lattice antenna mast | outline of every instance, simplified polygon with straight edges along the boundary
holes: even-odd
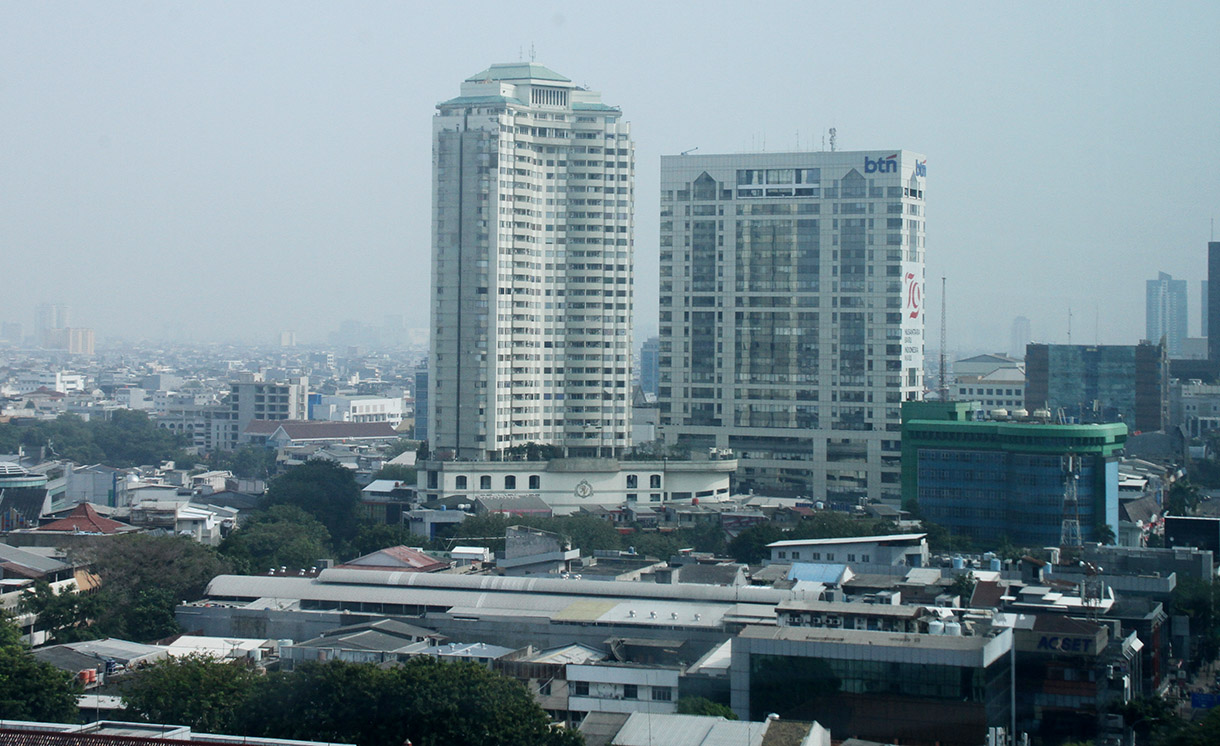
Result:
[[[940,318],[940,343],[939,366],[939,393],[941,401],[948,401],[948,395],[946,345],[947,331],[946,306],[946,277],[942,275],[942,284]]]
[[[1082,542],[1079,519],[1078,486],[1080,466],[1079,456],[1075,454],[1070,454],[1063,457],[1063,467],[1065,483],[1062,516],[1060,544],[1062,548],[1081,548]]]

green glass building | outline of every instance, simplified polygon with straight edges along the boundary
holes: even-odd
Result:
[[[904,505],[916,504],[924,518],[977,541],[992,542],[1004,537],[1021,546],[1058,546],[1064,517],[1064,497],[1069,477],[1076,481],[1077,507],[1075,514],[1084,542],[1102,540],[1103,526],[1118,535],[1118,461],[1128,433],[1126,424],[1061,425],[1035,421],[983,421],[972,418],[978,404],[967,402],[904,402],[902,409],[902,491]],[[1075,477],[1070,477],[1068,455],[1075,455]]]

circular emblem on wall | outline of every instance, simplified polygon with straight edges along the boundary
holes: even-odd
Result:
[[[583,480],[577,484],[574,491],[576,496],[583,499],[589,498],[593,493],[593,489],[590,483],[586,480]]]

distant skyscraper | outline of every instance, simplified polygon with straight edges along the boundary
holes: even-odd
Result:
[[[1026,409],[1031,412],[1044,407],[1086,423],[1125,422],[1132,432],[1150,432],[1162,430],[1168,423],[1169,394],[1168,389],[1169,375],[1167,353],[1162,345],[1142,343],[1138,345],[1065,345],[1030,344],[1026,356]]]
[[[1208,338],[1209,320],[1209,281],[1204,279],[1201,283],[1201,337]]]
[[[1012,323],[1010,333],[1010,343],[1008,352],[1009,356],[1014,358],[1023,359],[1025,354],[1026,346],[1032,341],[1030,320],[1026,317],[1022,316],[1017,316]]]
[[[428,419],[429,415],[429,373],[426,361],[416,369],[414,376],[414,439],[422,441],[429,441]]]
[[[731,448],[740,460],[738,485],[775,494],[795,494],[850,502],[859,497],[899,499],[901,401],[920,399],[924,386],[924,159],[907,151],[811,152],[667,156],[661,162],[659,417],[663,438],[695,449]]]
[[[19,345],[23,342],[22,325],[18,322],[4,322],[0,330],[0,338],[9,343],[15,345]]]
[[[1220,367],[1220,332],[1215,335],[1210,334],[1211,329],[1220,330],[1220,242],[1213,241],[1208,243],[1208,287],[1206,299],[1207,317],[1208,358],[1214,367]]]
[[[1170,358],[1179,357],[1182,353],[1183,340],[1187,337],[1187,289],[1185,280],[1174,280],[1171,275],[1161,272],[1156,280],[1149,280],[1146,284],[1146,339],[1154,344],[1164,341]]]
[[[571,456],[615,456],[630,445],[630,416],[634,152],[629,127],[618,108],[601,103],[601,97],[538,63],[497,64],[463,81],[459,97],[440,103],[433,127],[433,230],[430,437],[433,452],[465,458],[496,458],[508,448],[530,442],[563,446]]]
[[[36,310],[36,341],[39,346],[48,347],[57,342],[56,332],[71,326],[71,308],[63,304],[44,304],[39,305]]]
[[[640,387],[646,393],[655,395],[657,393],[659,376],[659,355],[660,345],[658,337],[651,337],[642,344],[640,356]]]

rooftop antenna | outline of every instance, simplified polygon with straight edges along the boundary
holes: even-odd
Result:
[[[524,60],[524,55],[523,46],[519,46],[519,54],[518,58],[520,62]]]
[[[1079,521],[1079,509],[1077,485],[1080,471],[1080,457],[1076,454],[1070,454],[1062,458],[1062,466],[1064,478],[1064,495],[1062,503],[1062,512],[1060,546],[1065,550],[1071,549],[1078,550],[1082,544],[1082,539]]]
[[[690,149],[681,152],[680,155],[687,155],[694,152],[698,150],[700,148],[697,146]]]
[[[831,152],[836,152],[836,139],[837,131],[835,127],[831,127],[829,130],[829,143]]]
[[[947,334],[946,309],[946,277],[942,275],[942,285],[940,319],[940,344],[939,367],[939,390],[940,400],[943,402],[948,400],[948,390],[946,372],[946,338]]]
[[[1068,309],[1067,341],[1068,345],[1072,345],[1072,312],[1071,307],[1069,304]]]
[[[531,63],[535,61],[536,57],[535,47],[533,42],[531,42],[530,53],[530,59]]]

